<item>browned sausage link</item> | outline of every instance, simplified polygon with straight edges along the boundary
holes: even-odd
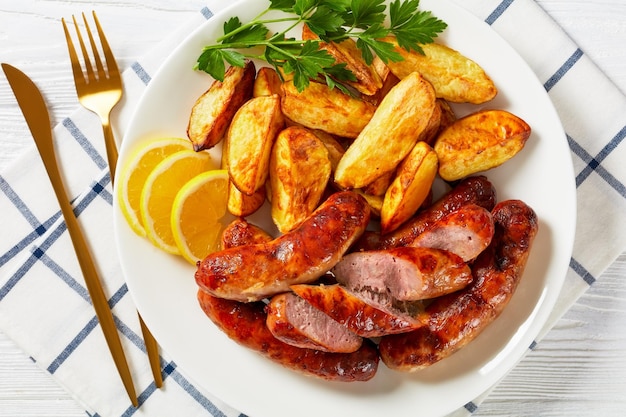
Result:
[[[289,290],[289,286],[293,284],[313,282],[336,264],[352,244],[363,232],[369,221],[369,207],[364,198],[353,192],[346,191],[333,194],[310,216],[296,229],[270,242],[231,248],[209,254],[198,266],[195,276],[197,284],[206,291],[218,297],[242,301],[257,301],[272,295]]]
[[[259,227],[247,222],[245,219],[239,218],[232,221],[222,232],[222,248],[224,249],[252,244],[263,243],[271,241],[272,239],[271,235],[266,232]]]
[[[410,331],[424,325],[421,320],[406,313],[397,310],[391,305],[385,305],[386,301],[372,300],[366,301],[365,295],[362,297],[340,285],[296,285],[292,286],[293,291],[312,305],[343,325],[356,334],[363,337],[379,337],[384,335],[401,333]]]
[[[386,250],[355,252],[345,256],[333,269],[337,282],[356,292],[365,291],[402,301],[414,301],[438,297],[461,289],[469,284],[473,279],[469,267],[460,256],[446,250],[422,247],[400,247]]]
[[[535,212],[524,203],[518,200],[509,200],[499,203],[494,209],[495,234],[490,246],[477,258],[472,267],[474,282],[464,290],[439,298],[427,307],[428,326],[406,334],[386,336],[381,339],[379,348],[382,360],[389,368],[407,371],[414,371],[428,366],[450,355],[471,341],[489,324],[497,317],[509,301],[517,286],[526,264],[534,238],[538,230],[538,222]]]
[[[316,308],[305,300],[293,293],[284,293],[273,296],[266,308],[267,316],[266,324],[271,333],[278,339],[293,346],[320,350],[330,352],[350,353],[359,349],[362,344],[362,338],[351,331],[345,326],[334,320],[329,316]]]
[[[490,244],[494,231],[493,217],[487,209],[471,203],[465,205],[443,217],[414,239],[410,246],[444,249],[456,254],[467,262],[476,258]]]
[[[411,219],[394,232],[381,236],[377,233],[369,232],[364,234],[355,245],[355,250],[386,249],[403,246],[410,246],[414,239],[443,217],[457,210],[464,205],[472,203],[491,211],[495,205],[496,199],[496,191],[491,182],[484,176],[475,176],[464,179],[427,209],[419,212]]]
[[[359,349],[352,353],[330,353],[317,350],[294,347],[280,341],[273,336],[265,325],[266,320],[265,305],[261,302],[243,303],[214,297],[199,288],[198,299],[201,307],[208,317],[233,340],[242,345],[258,352],[275,362],[290,369],[309,375],[328,380],[344,382],[361,381],[367,381],[375,375],[378,366],[379,358],[376,346],[367,339]]]

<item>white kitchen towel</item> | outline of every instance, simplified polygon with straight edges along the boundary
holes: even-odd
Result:
[[[95,316],[56,201],[39,157],[34,146],[0,175],[0,231],[0,328],[85,407],[89,414],[108,417],[138,415],[239,416],[238,412],[189,381],[166,352],[162,352],[161,363],[165,383],[163,389],[156,389],[148,364],[135,309],[117,262],[112,231],[112,192],[100,126],[92,113],[80,108],[54,129],[59,159],[74,207],[98,263],[135,380],[141,406],[135,410],[129,402],[114,367]],[[613,85],[533,0],[452,0],[486,22],[518,51],[538,76],[554,103],[566,131],[576,175],[578,214],[575,246],[562,294],[550,319],[530,350],[579,297],[626,248],[626,230],[622,226],[626,216],[626,150],[623,140],[626,135],[626,97]],[[124,98],[113,115],[116,137],[121,137],[139,98],[166,55],[189,33],[229,3],[212,0],[197,16],[124,71]],[[487,393],[453,414],[468,415],[475,411]]]

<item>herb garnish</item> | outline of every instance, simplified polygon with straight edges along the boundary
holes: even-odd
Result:
[[[207,72],[217,80],[224,81],[225,63],[243,68],[246,58],[254,58],[266,61],[280,73],[293,74],[294,84],[299,91],[305,90],[311,80],[325,82],[330,88],[337,87],[345,90],[342,82],[355,80],[355,76],[342,64],[337,64],[334,59],[327,51],[320,49],[320,42],[340,42],[349,38],[355,39],[365,61],[370,64],[376,54],[384,63],[401,61],[402,57],[394,49],[394,45],[381,39],[391,35],[395,36],[400,47],[422,53],[420,44],[429,43],[448,26],[429,12],[419,10],[419,0],[394,0],[389,5],[389,20],[386,13],[387,7],[385,0],[270,0],[269,7],[248,23],[242,23],[238,17],[233,17],[223,24],[224,35],[217,39],[215,44],[204,47],[195,68]],[[301,23],[307,25],[321,40],[306,40],[285,37],[286,33]],[[287,27],[279,32],[272,34],[266,24],[288,22]],[[276,18],[263,18],[271,10],[283,11],[287,16]]]

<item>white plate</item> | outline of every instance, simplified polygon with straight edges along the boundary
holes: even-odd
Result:
[[[575,191],[573,170],[569,151],[560,121],[543,87],[523,60],[487,25],[464,10],[443,0],[422,0],[421,9],[431,11],[450,25],[441,40],[480,64],[492,78],[499,89],[498,98],[482,107],[506,109],[523,118],[531,125],[533,132],[522,152],[504,165],[486,173],[497,189],[500,200],[510,198],[522,199],[535,209],[540,220],[540,230],[531,254],[528,266],[516,293],[502,315],[474,341],[457,353],[421,372],[410,374],[391,372],[381,362],[377,375],[367,383],[331,383],[300,375],[232,342],[209,321],[196,303],[195,269],[180,258],[167,255],[133,233],[124,220],[115,201],[115,226],[120,259],[129,289],[142,316],[162,346],[192,381],[251,417],[332,416],[355,415],[362,417],[388,415],[396,417],[414,415],[432,416],[446,414],[464,405],[489,388],[508,372],[525,353],[552,311],[562,285],[570,259],[575,227]],[[233,15],[245,21],[253,18],[266,3],[249,0],[236,4],[212,18],[177,48],[154,77],[139,105],[124,140],[120,155],[122,167],[132,148],[144,141],[163,136],[184,136],[190,109],[196,98],[207,89],[211,81],[208,75],[191,70],[203,46],[220,34],[222,23]],[[480,108],[476,106],[460,106],[455,109],[461,113]]]

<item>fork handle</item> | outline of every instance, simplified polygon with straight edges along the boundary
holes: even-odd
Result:
[[[116,168],[117,164],[118,156],[118,152],[116,143],[114,137],[110,122],[108,117],[104,118],[103,116],[102,121],[103,132],[106,149],[108,164],[110,172],[111,183],[113,186]]]

